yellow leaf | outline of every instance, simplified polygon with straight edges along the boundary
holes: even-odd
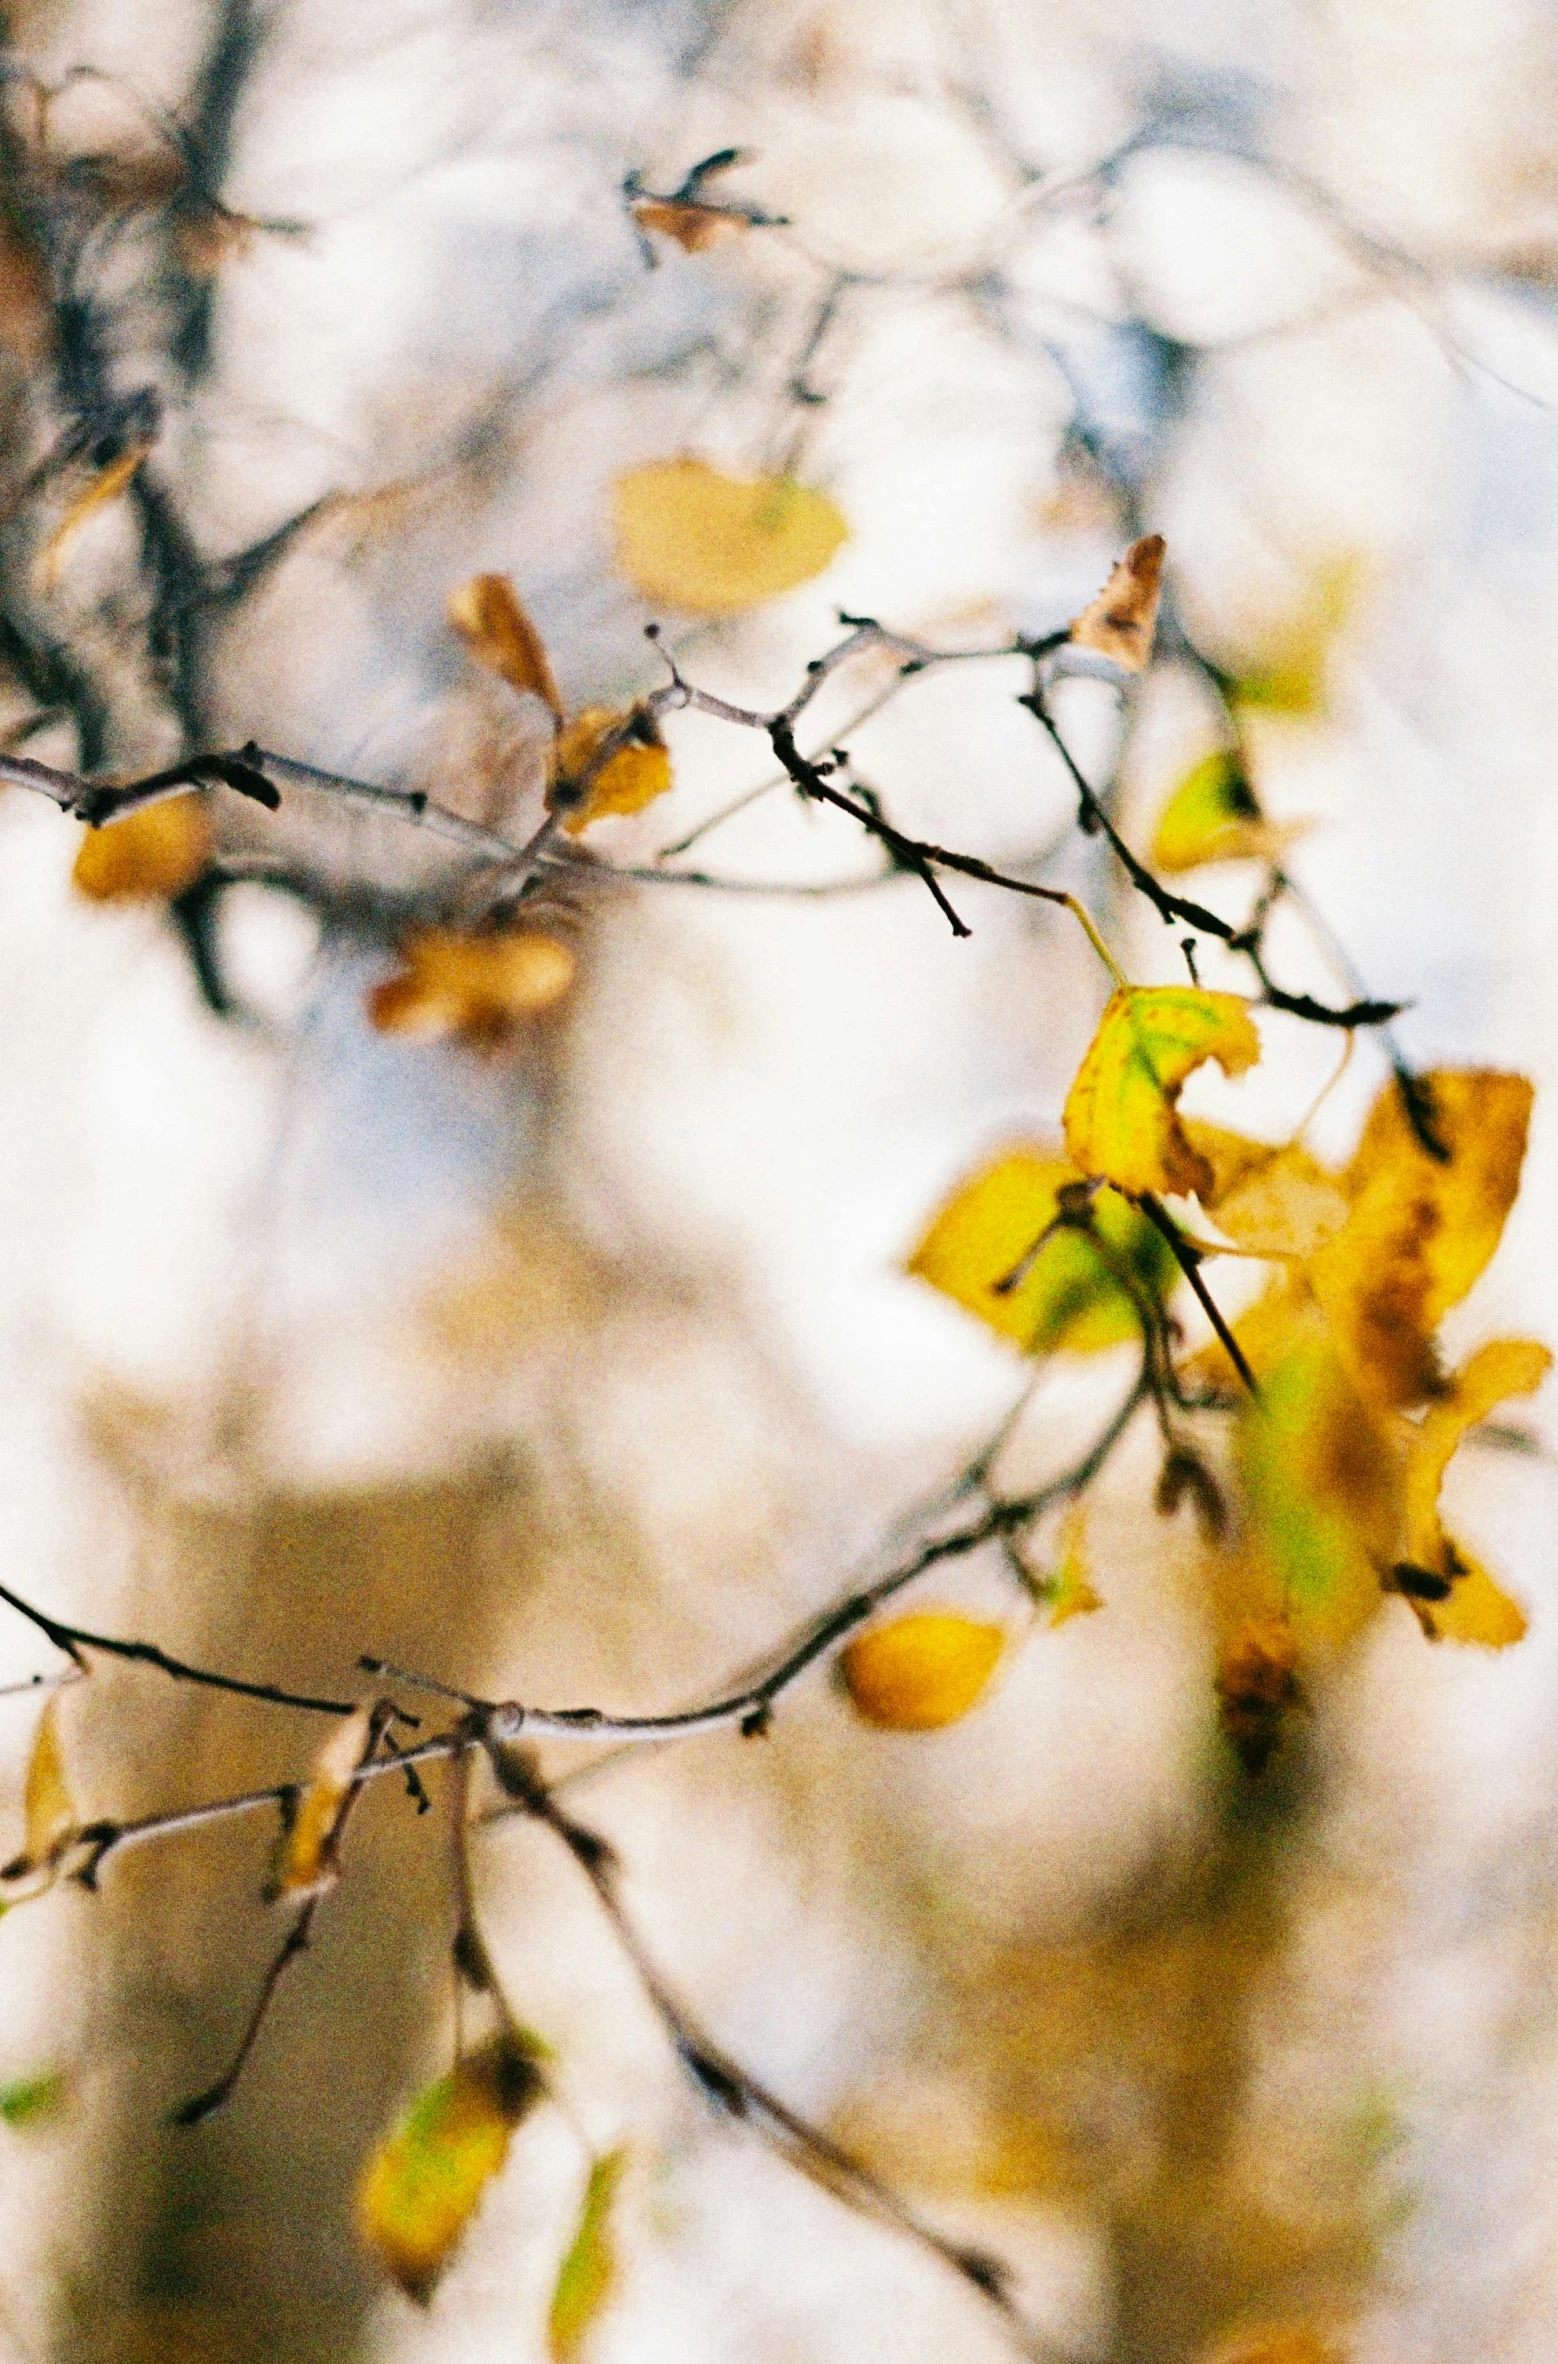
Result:
[[[402,946],[403,970],[370,991],[367,1012],[376,1030],[426,1040],[455,1036],[479,1047],[492,1047],[508,1039],[524,1022],[536,1019],[560,1001],[573,983],[577,962],[569,944],[539,929],[471,936],[444,928],[414,930]]]
[[[870,1630],[852,1642],[842,1654],[842,1672],[852,1703],[866,1721],[881,1728],[900,1730],[935,1730],[959,1720],[977,1705],[1005,1648],[1004,1629],[954,1613],[931,1611],[911,1614]]]
[[[71,879],[78,892],[95,901],[171,899],[193,884],[207,867],[212,849],[211,823],[203,795],[192,792],[142,807],[85,834],[77,853]]]
[[[1391,1575],[1395,1588],[1405,1595],[1430,1639],[1451,1638],[1499,1649],[1521,1639],[1526,1629],[1525,1614],[1442,1528],[1437,1504],[1446,1467],[1465,1433],[1508,1396],[1535,1392],[1551,1367],[1552,1357],[1544,1345],[1524,1340],[1492,1341],[1472,1356],[1408,1435],[1403,1524],[1404,1546]]]
[[[1167,873],[1185,872],[1206,863],[1240,859],[1273,860],[1293,841],[1300,825],[1275,825],[1264,816],[1236,753],[1221,750],[1202,759],[1184,776],[1160,814],[1149,858],[1153,867]]]
[[[489,2181],[503,2167],[512,2133],[544,2090],[541,2075],[532,2054],[515,2039],[500,2036],[460,2060],[452,2071],[424,2089],[368,2163],[357,2192],[357,2225],[363,2242],[406,2293],[426,2305]]]
[[[731,237],[749,230],[753,223],[740,211],[684,201],[644,198],[632,204],[633,219],[642,230],[666,236],[688,253],[701,253]]]
[[[310,1780],[282,1837],[270,1888],[272,1898],[295,1898],[325,1892],[338,1877],[337,1844],[344,1809],[352,1793],[353,1780],[370,1746],[373,1732],[372,1710],[366,1704],[341,1720],[315,1757]]]
[[[561,721],[563,706],[542,638],[516,595],[510,578],[499,573],[473,576],[451,596],[448,607],[449,619],[478,659],[518,691],[536,695]]]
[[[1069,1092],[1064,1114],[1066,1144],[1076,1166],[1087,1176],[1101,1176],[1132,1196],[1154,1191],[1190,1195],[1212,1186],[1212,1169],[1188,1138],[1177,1116],[1178,1095],[1188,1075],[1210,1058],[1230,1076],[1240,1074],[1259,1058],[1260,1040],[1246,999],[1190,987],[1167,986],[1116,990]]]
[[[1092,1219],[1104,1244],[1103,1250],[1080,1229],[1060,1228],[1027,1263],[1037,1239],[1059,1212],[1059,1193],[1082,1179],[1065,1159],[1031,1148],[1005,1151],[964,1183],[939,1213],[910,1257],[906,1268],[1027,1352],[1092,1352],[1140,1335],[1141,1319],[1118,1275],[1123,1267],[1149,1302],[1161,1298],[1174,1268],[1171,1254],[1157,1229],[1115,1193],[1102,1190],[1092,1200]],[[1020,1269],[1022,1277],[1004,1292],[997,1285]]]
[[[1150,660],[1160,595],[1165,544],[1162,537],[1154,534],[1136,541],[1114,567],[1104,588],[1072,622],[1068,633],[1072,644],[1105,656],[1126,671],[1140,672]]]
[[[593,2162],[575,2232],[559,2272],[548,2317],[548,2349],[555,2364],[573,2364],[591,2328],[609,2296],[617,2272],[609,2219],[628,2153],[620,2146]]]
[[[1234,688],[1238,703],[1305,716],[1320,712],[1325,704],[1327,667],[1330,649],[1356,602],[1362,571],[1357,555],[1346,555],[1316,569],[1301,607],[1271,639],[1264,658],[1241,675]]]
[[[1182,1128],[1193,1149],[1204,1159],[1213,1176],[1210,1192],[1200,1193],[1202,1204],[1215,1216],[1218,1227],[1235,1245],[1251,1254],[1306,1261],[1344,1226],[1351,1206],[1341,1180],[1327,1171],[1300,1143],[1272,1146],[1191,1118],[1182,1118]]]
[[[24,1785],[25,1844],[23,1850],[0,1869],[0,1878],[8,1883],[31,1880],[35,1888],[49,1885],[59,1862],[80,1827],[67,1779],[59,1727],[59,1701],[57,1693],[48,1699],[38,1723]]]
[[[1386,1402],[1406,1406],[1433,1393],[1437,1376],[1432,1336],[1446,1312],[1465,1296],[1492,1256],[1518,1189],[1533,1091],[1522,1076],[1486,1071],[1437,1071],[1418,1079],[1442,1158],[1434,1157],[1415,1133],[1398,1085],[1392,1081],[1377,1099],[1344,1182],[1353,1202],[1348,1222],[1314,1257],[1309,1277],[1359,1385]]]
[[[670,758],[651,716],[639,712],[586,707],[560,734],[555,748],[554,775],[548,799],[550,808],[565,815],[564,827],[575,836],[602,817],[635,814],[673,786]],[[625,733],[621,744],[601,760],[603,752],[615,736]]]
[[[1231,2344],[1219,2345],[1206,2364],[1346,2364],[1344,2349],[1305,2325],[1267,2328],[1237,2337]]]
[[[152,448],[150,439],[133,443],[104,468],[72,502],[40,553],[40,568],[45,589],[54,590],[66,550],[88,517],[102,506],[119,496],[128,486]]]
[[[1059,1563],[1044,1587],[1052,1630],[1074,1617],[1094,1613],[1105,1605],[1091,1583],[1086,1550],[1086,1504],[1078,1499],[1069,1510],[1061,1530]]]
[[[1306,1702],[1297,1673],[1297,1647],[1291,1627],[1280,1617],[1244,1623],[1233,1632],[1221,1650],[1214,1684],[1222,1728],[1246,1772],[1256,1776],[1263,1771],[1280,1742],[1287,1717]]]
[[[1272,1606],[1290,1624],[1301,1654],[1330,1654],[1350,1640],[1381,1603],[1381,1575],[1392,1564],[1401,1508],[1400,1458],[1393,1438],[1357,1392],[1322,1325],[1312,1318],[1262,1380],[1260,1399],[1242,1407],[1235,1452],[1249,1519],[1248,1554],[1269,1582]]]
[[[847,537],[845,521],[829,497],[784,477],[737,480],[699,460],[688,456],[631,469],[616,481],[615,522],[618,568],[647,601],[697,614],[722,615],[742,612],[814,578],[828,566]]]

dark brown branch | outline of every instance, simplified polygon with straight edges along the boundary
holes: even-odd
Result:
[[[228,1676],[172,1656],[153,1643],[110,1636],[54,1618],[0,1583],[0,1599],[45,1635],[53,1645],[85,1669],[84,1651],[95,1650],[120,1659],[150,1665],[174,1679],[281,1706],[338,1717],[351,1713],[356,1703],[289,1691],[276,1685]]]
[[[1201,1255],[1183,1236],[1159,1200],[1152,1193],[1145,1193],[1139,1201],[1143,1211],[1165,1239],[1220,1342],[1250,1395],[1258,1401],[1260,1394],[1258,1383],[1243,1351],[1212,1296],[1200,1271]]]

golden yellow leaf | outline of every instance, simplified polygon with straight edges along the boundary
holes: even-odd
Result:
[[[450,2073],[424,2088],[368,2163],[358,2187],[356,2216],[360,2238],[410,2298],[426,2305],[489,2181],[503,2166],[513,2131],[541,2095],[544,2081],[531,2051],[511,2037],[500,2036],[460,2060]]]
[[[1115,1192],[1096,1193],[1090,1207],[1103,1248],[1079,1229],[1061,1228],[1028,1260],[1034,1244],[1059,1212],[1059,1193],[1082,1179],[1067,1160],[1041,1150],[1017,1147],[998,1156],[964,1183],[941,1210],[910,1257],[906,1268],[1027,1352],[1092,1352],[1141,1335],[1141,1321],[1130,1293],[1118,1277],[1122,1269],[1150,1303],[1162,1297],[1174,1269],[1171,1253],[1155,1228]],[[1019,1270],[1023,1277],[1004,1291],[997,1285]]]
[[[1210,862],[1244,859],[1274,860],[1291,844],[1301,825],[1272,823],[1264,816],[1236,753],[1226,750],[1208,755],[1190,769],[1173,792],[1159,817],[1148,861],[1155,869],[1168,873],[1180,873]]]
[[[934,1730],[959,1720],[977,1705],[1006,1647],[1004,1629],[947,1611],[911,1613],[859,1636],[842,1652],[842,1673],[851,1701],[864,1720],[883,1729]]]
[[[1212,1168],[1193,1146],[1177,1116],[1177,1099],[1187,1077],[1209,1058],[1233,1077],[1258,1060],[1261,1042],[1245,998],[1191,987],[1166,986],[1116,990],[1072,1086],[1063,1112],[1066,1141],[1073,1162],[1085,1175],[1103,1177],[1131,1196],[1155,1192],[1192,1194],[1213,1186]]]
[[[79,1821],[68,1783],[59,1728],[59,1702],[57,1693],[49,1698],[39,1719],[24,1783],[25,1844],[21,1852],[0,1868],[0,1879],[8,1883],[30,1881],[29,1893],[52,1882],[58,1863],[78,1831]]]
[[[1309,1277],[1359,1385],[1386,1402],[1405,1406],[1429,1396],[1437,1380],[1433,1335],[1445,1313],[1465,1296],[1494,1253],[1519,1184],[1533,1091],[1524,1077],[1489,1071],[1436,1071],[1419,1079],[1435,1140],[1446,1154],[1437,1158],[1418,1137],[1394,1080],[1377,1099],[1344,1181],[1353,1203],[1346,1225],[1313,1256]]]
[[[582,2349],[590,2329],[609,2298],[617,2267],[611,2236],[611,2213],[627,2154],[621,2146],[593,2161],[577,2226],[559,2272],[548,2316],[548,2350],[555,2364],[572,2364]]]
[[[673,786],[670,758],[651,716],[639,712],[592,707],[583,709],[561,733],[556,744],[553,777],[548,800],[551,809],[565,815],[564,827],[575,836],[600,818],[637,813]],[[601,754],[618,733],[628,733],[613,753]]]
[[[471,578],[451,596],[448,607],[450,621],[478,659],[517,690],[540,698],[560,722],[564,710],[542,638],[518,598],[510,579],[503,574],[481,574]]]
[[[1356,554],[1346,554],[1316,568],[1299,608],[1271,638],[1262,659],[1239,675],[1234,693],[1239,703],[1306,717],[1321,711],[1325,704],[1327,666],[1331,647],[1355,605],[1362,579],[1362,567]]]
[[[1091,1583],[1086,1547],[1086,1504],[1078,1499],[1069,1509],[1061,1529],[1058,1563],[1045,1585],[1045,1594],[1052,1630],[1076,1616],[1094,1613],[1105,1605]]]
[[[701,253],[731,237],[739,235],[753,227],[749,219],[743,212],[684,201],[642,198],[631,207],[633,218],[641,230],[666,236],[688,253]]]
[[[1507,1397],[1535,1392],[1552,1366],[1548,1349],[1532,1340],[1492,1341],[1473,1355],[1408,1434],[1402,1548],[1392,1572],[1394,1587],[1406,1596],[1429,1638],[1457,1639],[1499,1649],[1521,1639],[1526,1629],[1525,1614],[1441,1526],[1438,1504],[1445,1469],[1465,1433]]]
[[[1073,644],[1108,658],[1125,670],[1139,673],[1150,661],[1160,595],[1165,543],[1156,533],[1136,541],[1114,567],[1103,590],[1072,622],[1068,636]]]
[[[1391,1433],[1358,1393],[1323,1326],[1313,1319],[1294,1330],[1293,1344],[1262,1378],[1260,1399],[1243,1405],[1236,1440],[1236,1459],[1248,1515],[1246,1555],[1269,1583],[1272,1607],[1289,1623],[1301,1656],[1330,1655],[1348,1642],[1380,1606],[1382,1573],[1391,1565],[1401,1512],[1400,1456]]]
[[[1236,2337],[1230,2344],[1220,2344],[1206,2364],[1346,2364],[1346,2352],[1329,2338],[1302,2324],[1256,2330]]]
[[[686,457],[637,467],[616,480],[615,523],[618,569],[647,601],[697,614],[722,615],[740,613],[812,579],[828,566],[847,537],[846,523],[834,503],[824,494],[786,478],[737,479],[695,458]]]
[[[369,1747],[373,1729],[371,1709],[365,1704],[340,1721],[315,1757],[309,1782],[282,1837],[269,1891],[273,1898],[297,1898],[326,1891],[338,1876],[337,1843],[343,1811],[352,1793],[353,1780]]]
[[[1204,1159],[1213,1176],[1210,1191],[1198,1194],[1220,1229],[1237,1246],[1250,1254],[1305,1261],[1340,1231],[1350,1215],[1350,1201],[1340,1178],[1327,1171],[1301,1144],[1269,1145],[1192,1118],[1181,1118],[1182,1128],[1193,1149]]]
[[[128,486],[153,446],[148,439],[133,443],[100,472],[70,505],[40,553],[39,565],[45,589],[54,590],[66,550],[88,517],[101,507],[119,496]]]
[[[368,1014],[377,1031],[427,1040],[455,1036],[478,1047],[494,1047],[557,1004],[570,989],[578,963],[570,945],[540,928],[471,936],[447,929],[428,928],[413,931],[402,946],[403,970],[370,991]]]
[[[95,901],[172,899],[194,883],[208,866],[212,848],[211,824],[204,796],[192,792],[147,805],[85,833],[76,856],[71,880],[78,892]]]

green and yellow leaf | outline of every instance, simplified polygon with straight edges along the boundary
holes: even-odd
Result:
[[[1117,989],[1070,1090],[1064,1113],[1065,1138],[1072,1161],[1085,1176],[1104,1178],[1132,1197],[1147,1193],[1194,1194],[1213,1187],[1213,1169],[1193,1145],[1178,1117],[1177,1102],[1185,1081],[1204,1061],[1213,1060],[1229,1077],[1240,1074],[1258,1060],[1261,1041],[1245,998],[1183,986]]]
[[[69,2096],[68,2081],[63,2072],[54,2070],[12,2080],[0,2086],[0,2122],[14,2129],[30,2128],[51,2122],[63,2112]]]
[[[611,2225],[612,2211],[628,2153],[620,2146],[596,2160],[592,2165],[574,2235],[559,2272],[548,2317],[548,2350],[554,2364],[575,2364],[591,2329],[609,2299],[616,2276],[616,2260]]]
[[[1141,1320],[1122,1272],[1149,1302],[1157,1302],[1173,1277],[1173,1257],[1156,1229],[1114,1191],[1097,1192],[1090,1209],[1102,1246],[1083,1230],[1063,1226],[1033,1254],[1035,1244],[1060,1211],[1060,1193],[1082,1181],[1076,1168],[1052,1153],[1024,1147],[1002,1152],[961,1186],[936,1217],[908,1261],[908,1269],[1026,1352],[1094,1352],[1140,1335]],[[999,1285],[1020,1273],[1012,1286]]]
[[[1306,718],[1324,710],[1330,650],[1354,609],[1362,582],[1362,569],[1356,554],[1345,554],[1315,569],[1299,607],[1271,638],[1262,657],[1239,676],[1234,693],[1238,703]]]
[[[848,1694],[859,1715],[878,1728],[906,1731],[937,1730],[965,1717],[981,1699],[1003,1653],[1006,1639],[1003,1628],[948,1611],[913,1613],[871,1629],[852,1642],[842,1654],[841,1667]]]
[[[706,616],[741,613],[813,579],[829,565],[848,536],[846,524],[835,504],[824,494],[786,477],[734,478],[695,458],[684,457],[634,468],[617,479],[614,508],[618,570],[648,602]]]
[[[1159,817],[1149,857],[1152,867],[1168,874],[1182,873],[1211,862],[1251,859],[1265,861],[1276,859],[1293,841],[1300,825],[1274,825],[1263,813],[1236,752],[1225,750],[1210,754],[1194,765],[1176,787]]]
[[[410,2298],[427,2304],[486,2188],[505,2162],[512,2134],[543,2092],[542,2074],[528,2048],[501,2035],[459,2061],[453,2070],[424,2089],[367,2164],[357,2192],[357,2224],[363,2243]]]

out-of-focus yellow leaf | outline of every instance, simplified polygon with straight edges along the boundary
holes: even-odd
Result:
[[[357,2192],[357,2225],[363,2242],[407,2294],[426,2305],[487,2185],[504,2163],[513,2131],[544,2090],[541,2073],[529,2050],[512,2038],[500,2036],[460,2060],[452,2071],[424,2089],[368,2163]]]
[[[1348,553],[1315,570],[1300,608],[1269,642],[1263,658],[1239,676],[1234,693],[1240,703],[1305,717],[1324,710],[1329,652],[1355,604],[1363,573],[1357,555]]]
[[[1086,1504],[1080,1499],[1073,1503],[1061,1527],[1059,1560],[1044,1589],[1052,1629],[1074,1617],[1099,1611],[1104,1604],[1091,1582],[1086,1546]]]
[[[937,1216],[908,1261],[908,1269],[1027,1352],[1092,1352],[1141,1335],[1140,1317],[1117,1273],[1127,1272],[1149,1303],[1161,1298],[1174,1271],[1172,1255],[1157,1230],[1122,1198],[1107,1190],[1096,1193],[1091,1210],[1104,1250],[1079,1229],[1060,1228],[1038,1252],[1016,1285],[1002,1292],[997,1285],[1018,1269],[1059,1210],[1059,1193],[1082,1180],[1075,1167],[1060,1157],[1036,1149],[1018,1148],[1000,1154],[962,1185]]]
[[[281,1841],[270,1890],[272,1898],[297,1898],[326,1891],[338,1877],[337,1843],[343,1811],[352,1791],[353,1779],[364,1759],[373,1731],[372,1710],[365,1704],[340,1721],[315,1757],[309,1781]]]
[[[1434,1137],[1447,1154],[1436,1158],[1415,1133],[1397,1083],[1389,1083],[1376,1102],[1344,1181],[1353,1203],[1347,1224],[1313,1256],[1309,1276],[1358,1384],[1382,1401],[1405,1406],[1431,1395],[1437,1380],[1432,1336],[1446,1312],[1465,1296],[1492,1256],[1518,1189],[1533,1091],[1523,1076],[1487,1071],[1437,1071],[1420,1078]]]
[[[170,899],[198,880],[210,860],[212,845],[211,823],[203,795],[189,793],[142,807],[83,835],[71,877],[77,891],[95,901]]]
[[[1101,1176],[1131,1196],[1155,1192],[1189,1195],[1213,1186],[1212,1167],[1194,1148],[1178,1118],[1177,1103],[1183,1083],[1199,1065],[1210,1059],[1233,1077],[1258,1060],[1261,1042],[1245,998],[1191,987],[1167,986],[1116,990],[1069,1092],[1064,1113],[1066,1143],[1074,1164],[1089,1177]]]
[[[828,566],[847,537],[846,523],[834,503],[824,494],[784,477],[740,479],[725,475],[699,459],[687,457],[637,467],[618,478],[614,502],[618,568],[647,601],[697,614],[720,615],[740,613],[812,579]]]
[[[1248,2332],[1218,2346],[1206,2360],[1206,2364],[1346,2364],[1346,2352],[1328,2337],[1305,2325],[1291,2325]]]
[[[1302,824],[1274,824],[1264,815],[1235,752],[1225,750],[1210,754],[1194,765],[1176,787],[1159,817],[1149,857],[1152,867],[1169,874],[1187,871],[1207,863],[1238,859],[1274,860],[1292,843]]]
[[[559,2272],[548,2317],[548,2347],[555,2364],[574,2364],[593,2324],[609,2298],[617,2267],[611,2233],[611,2214],[627,2154],[620,2146],[593,2162],[575,2232]]]
[[[68,2080],[62,2071],[54,2070],[12,2080],[0,2087],[0,2122],[17,2129],[42,2125],[58,2117],[65,2108],[69,2094]]]
[[[729,238],[740,235],[754,226],[748,216],[739,210],[710,206],[688,201],[641,198],[631,206],[633,218],[641,230],[665,236],[689,254],[702,253]]]
[[[449,619],[477,659],[519,691],[539,697],[560,722],[564,708],[542,638],[517,596],[509,577],[496,573],[473,576],[451,596],[448,607]]]
[[[1220,1653],[1215,1681],[1220,1723],[1243,1768],[1252,1776],[1262,1773],[1280,1742],[1287,1717],[1306,1702],[1297,1672],[1297,1645],[1290,1624],[1277,1616],[1243,1623],[1229,1635]]]
[[[571,946],[539,928],[499,934],[465,935],[453,930],[432,928],[415,930],[402,945],[403,970],[370,991],[367,1012],[377,1031],[428,1040],[456,1036],[477,1047],[494,1047],[557,1004],[571,987],[577,964]]]
[[[1071,623],[1069,634],[1072,644],[1104,656],[1128,672],[1141,672],[1150,660],[1160,595],[1165,543],[1156,533],[1136,541],[1114,567],[1103,590]]]
[[[1189,1117],[1181,1120],[1185,1136],[1213,1173],[1211,1188],[1200,1197],[1224,1234],[1236,1245],[1250,1254],[1305,1261],[1340,1231],[1350,1213],[1350,1200],[1340,1178],[1328,1172],[1300,1143],[1272,1146]]]
[[[565,816],[564,827],[575,836],[602,817],[635,814],[673,786],[670,758],[650,717],[638,713],[592,707],[584,709],[558,736],[549,804]],[[601,762],[601,752],[609,740],[626,728],[636,732]]]
[[[47,1700],[37,1726],[24,1785],[25,1844],[21,1852],[0,1868],[0,1878],[8,1883],[26,1881],[32,1884],[26,1894],[51,1882],[58,1864],[80,1826],[68,1783],[59,1726],[59,1701],[57,1693]]]
[[[1293,1344],[1262,1378],[1260,1398],[1243,1406],[1237,1434],[1237,1463],[1248,1513],[1247,1553],[1270,1582],[1272,1606],[1290,1625],[1301,1656],[1330,1656],[1352,1639],[1381,1603],[1381,1577],[1393,1559],[1401,1508],[1400,1456],[1393,1436],[1357,1391],[1322,1324],[1313,1319],[1295,1330]]]
[[[1430,1639],[1449,1638],[1501,1649],[1521,1639],[1527,1627],[1524,1613],[1442,1527],[1437,1504],[1446,1467],[1465,1433],[1508,1396],[1535,1392],[1551,1368],[1552,1358],[1545,1346],[1526,1340],[1492,1341],[1472,1356],[1409,1434],[1404,1493],[1403,1550],[1393,1570],[1392,1582],[1408,1599]]]
[[[851,1701],[866,1721],[881,1728],[906,1731],[938,1729],[961,1719],[979,1702],[1006,1646],[1003,1628],[953,1613],[930,1611],[910,1614],[860,1635],[842,1652],[842,1673]]]
[[[39,565],[44,587],[51,592],[55,588],[67,548],[89,516],[102,506],[119,496],[128,486],[153,446],[148,439],[133,443],[99,473],[71,504],[40,553]]]

